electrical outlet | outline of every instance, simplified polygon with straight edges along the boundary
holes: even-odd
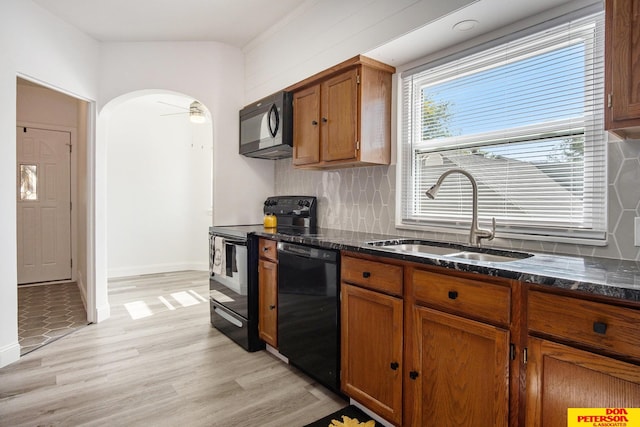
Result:
[[[634,236],[635,234],[634,244],[635,246],[640,247],[640,217],[636,217],[635,219],[634,226]]]

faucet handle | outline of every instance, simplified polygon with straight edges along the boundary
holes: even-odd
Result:
[[[479,228],[476,233],[478,241],[479,244],[480,240],[480,239],[493,240],[495,236],[495,230],[496,224],[495,217],[493,217],[492,220],[491,229]]]
[[[490,234],[487,238],[487,240],[493,240],[495,236],[496,222],[496,221],[495,217],[492,217],[492,224],[490,232]]]

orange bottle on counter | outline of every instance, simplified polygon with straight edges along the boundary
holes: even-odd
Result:
[[[266,214],[263,219],[264,227],[267,228],[273,228],[277,227],[277,218],[275,215],[271,214]]]

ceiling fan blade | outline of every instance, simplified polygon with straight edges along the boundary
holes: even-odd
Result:
[[[157,103],[159,103],[167,105],[178,108],[182,110],[188,111],[189,109],[190,108],[186,107],[170,103],[163,101],[157,101]]]

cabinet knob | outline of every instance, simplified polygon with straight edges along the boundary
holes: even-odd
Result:
[[[593,325],[593,331],[598,334],[605,335],[606,333],[607,328],[607,324],[603,322],[594,322]]]
[[[318,125],[318,122],[315,120],[314,120],[310,123],[314,126]]]
[[[448,298],[453,300],[457,299],[458,295],[458,292],[456,291],[449,291],[448,294]]]
[[[397,370],[399,366],[399,363],[397,362],[393,362],[390,364],[390,368],[393,370]]]
[[[272,310],[273,310],[277,307],[274,305],[269,305],[269,309]]]
[[[325,117],[323,117],[322,120],[323,123],[327,123],[328,121],[329,120]]]
[[[371,275],[371,273],[366,271],[362,273],[363,278],[369,278]]]
[[[263,252],[265,252],[269,251],[270,248],[268,247],[263,247]]]
[[[417,371],[410,371],[409,375],[410,379],[414,380],[418,378],[419,374]]]

